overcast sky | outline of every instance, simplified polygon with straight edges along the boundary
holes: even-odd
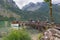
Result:
[[[22,7],[30,2],[35,2],[33,3],[39,2],[43,2],[43,0],[14,0],[18,6],[19,8],[23,8]],[[55,3],[60,3],[60,0],[52,0],[54,4]]]

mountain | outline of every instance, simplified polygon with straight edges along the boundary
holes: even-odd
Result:
[[[21,11],[18,7],[13,0],[0,0],[0,19],[1,21],[3,17],[4,20],[5,16],[7,18],[17,18],[15,19],[20,18],[20,15],[18,15],[20,12]]]
[[[24,6],[22,9],[23,10],[27,9],[25,10],[27,11],[34,11],[40,8],[40,5],[37,5],[31,2],[29,4]]]
[[[30,2],[29,4],[25,5],[22,9],[22,10],[29,11],[35,11],[43,7],[43,8],[48,7],[49,4],[44,2],[40,2],[34,3]],[[53,6],[60,6],[60,3],[56,4],[53,4]]]
[[[49,9],[49,4],[44,2],[40,3],[41,2],[33,3],[32,2],[25,6],[21,9],[18,8],[18,7],[13,0],[0,0],[0,20],[12,20],[10,21],[18,19],[16,20],[25,20],[23,21],[31,19],[36,20],[46,21],[48,19],[50,23]],[[60,4],[53,4],[53,15],[55,23],[60,23],[60,17],[59,19],[60,15]]]
[[[29,4],[23,7],[23,9],[21,10],[26,11],[27,13],[25,13],[25,17],[23,17],[29,19],[30,17],[31,19],[36,20],[39,19],[39,20],[46,21],[48,19],[50,21],[50,14],[49,14],[49,4],[44,2],[41,3],[39,3],[40,2],[36,3],[37,4],[29,3]],[[60,17],[60,4],[53,4],[53,10],[52,11],[53,11],[53,18],[54,18],[54,21],[55,23],[60,23],[60,18],[59,17]],[[36,6],[36,5],[38,5]],[[37,6],[39,6],[37,7]],[[32,9],[34,9],[32,10]],[[38,8],[39,7],[39,8]]]
[[[42,2],[37,2],[36,4],[31,2],[30,3],[26,5],[21,9],[24,10],[29,11],[33,11],[37,10],[43,6],[47,4],[48,3]]]

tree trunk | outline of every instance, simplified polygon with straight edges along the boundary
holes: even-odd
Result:
[[[53,18],[52,11],[52,0],[50,0],[50,18],[51,22],[53,22]]]

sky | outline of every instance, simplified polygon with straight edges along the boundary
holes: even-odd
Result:
[[[35,3],[38,2],[43,2],[43,0],[14,0],[19,8],[21,9],[22,7],[31,2]],[[59,3],[60,3],[60,0],[52,0],[54,4]]]

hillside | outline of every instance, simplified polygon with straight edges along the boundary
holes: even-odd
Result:
[[[32,3],[30,3],[27,5],[26,5],[21,9],[20,10],[13,0],[0,0],[0,20],[5,20],[3,19],[7,20],[11,20],[10,19],[14,20],[18,19],[16,20],[30,20],[28,19],[37,20],[46,21],[48,19],[50,22],[49,9],[48,3],[42,2],[43,3],[37,2],[36,4],[31,2]],[[56,23],[60,23],[60,17],[59,19],[60,15],[60,3],[58,4],[53,4],[53,12],[54,22]]]
[[[19,16],[17,12],[21,10],[17,7],[17,6],[13,0],[0,0],[0,20],[2,20],[2,16],[4,19],[4,17],[8,17],[8,18],[12,17],[16,19],[16,18],[20,18],[20,14]]]

